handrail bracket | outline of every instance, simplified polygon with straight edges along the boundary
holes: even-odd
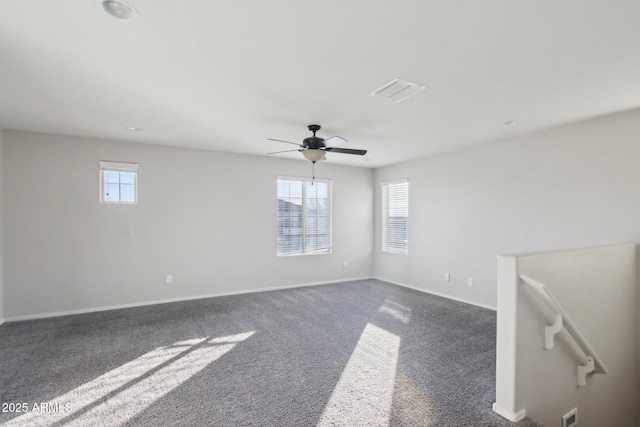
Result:
[[[549,350],[554,348],[554,341],[555,335],[561,331],[563,327],[563,317],[559,314],[555,314],[555,322],[551,325],[545,326],[545,349]]]
[[[578,387],[582,387],[586,385],[586,376],[594,372],[595,370],[595,363],[593,357],[587,357],[587,363],[584,365],[577,365],[577,381]]]

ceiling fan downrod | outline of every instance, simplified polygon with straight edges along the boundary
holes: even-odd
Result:
[[[316,136],[316,132],[320,130],[322,126],[315,124],[311,124],[307,126],[310,132],[311,131],[313,135],[312,137],[315,141]],[[312,185],[314,185],[315,179],[315,167],[316,161],[312,161]]]

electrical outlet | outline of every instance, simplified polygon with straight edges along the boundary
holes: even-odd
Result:
[[[577,408],[575,408],[569,412],[562,417],[562,427],[572,427],[577,425]]]
[[[173,284],[173,276],[171,275],[167,275],[166,278],[166,284]]]
[[[473,277],[468,277],[467,283],[470,287],[474,286],[474,281]]]
[[[444,279],[446,282],[450,282],[450,275],[449,273],[445,273],[444,275]]]

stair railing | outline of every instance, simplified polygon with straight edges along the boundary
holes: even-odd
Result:
[[[555,314],[555,322],[551,325],[545,325],[545,348],[549,350],[554,347],[555,336],[564,328],[572,338],[582,352],[587,364],[577,366],[577,385],[581,387],[586,385],[586,376],[593,373],[599,373],[606,374],[608,370],[596,353],[549,290],[545,284],[530,277],[522,274],[518,277],[538,293],[538,294]]]

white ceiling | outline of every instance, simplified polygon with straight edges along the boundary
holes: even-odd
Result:
[[[259,155],[295,147],[265,140],[270,137],[297,142],[310,135],[305,126],[313,122],[323,125],[320,137],[339,135],[350,140],[344,147],[370,150],[365,157],[329,153],[327,162],[376,167],[640,106],[640,1],[636,0],[397,0],[353,0],[189,1],[127,0],[140,11],[140,20],[124,23],[104,13],[95,0],[0,0],[0,128],[207,149]],[[399,104],[370,94],[396,77],[429,87],[425,91]],[[127,131],[129,125],[144,129],[140,134]],[[518,120],[516,126],[503,125],[508,120]],[[282,155],[302,158],[298,152]]]

